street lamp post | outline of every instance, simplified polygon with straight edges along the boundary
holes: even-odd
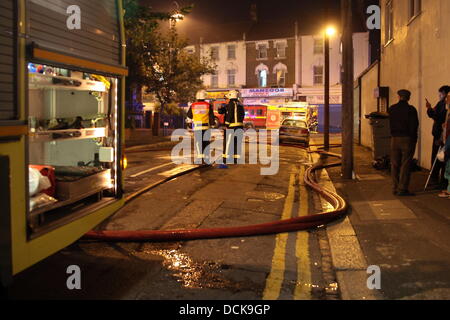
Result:
[[[328,151],[330,146],[330,85],[330,39],[337,31],[332,27],[328,27],[325,32],[324,45],[325,74],[324,85],[324,150]]]
[[[354,173],[354,151],[353,147],[354,129],[354,99],[353,94],[354,68],[353,37],[352,20],[353,22],[352,11],[353,5],[352,0],[343,0],[341,3],[341,9],[343,32],[342,40],[343,44],[343,81],[342,126],[343,130],[342,135],[342,175],[344,179],[353,179]]]

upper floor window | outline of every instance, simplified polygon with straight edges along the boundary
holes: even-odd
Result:
[[[317,38],[315,39],[314,40],[314,54],[323,54],[324,50],[324,42],[323,38]]]
[[[391,41],[393,40],[393,28],[394,24],[393,5],[393,1],[391,0],[386,3],[385,18],[385,44],[387,44]]]
[[[230,87],[234,87],[236,84],[236,70],[232,69],[228,70],[227,69],[228,86]]]
[[[266,44],[259,44],[258,47],[257,54],[257,58],[260,59],[267,59],[268,55],[268,49]]]
[[[236,59],[236,46],[234,45],[228,45],[227,47],[227,51],[228,59],[232,60],[235,59]]]
[[[277,86],[280,87],[285,87],[286,83],[286,70],[279,69],[276,73],[277,79]]]
[[[260,70],[258,74],[258,77],[259,87],[267,87],[268,78],[268,74],[267,70]]]
[[[214,60],[219,60],[219,47],[215,46],[217,47],[211,47],[211,58]]]
[[[314,85],[321,85],[323,84],[324,68],[323,66],[314,66],[313,71],[313,79]]]
[[[409,18],[411,19],[415,17],[420,14],[422,5],[422,0],[409,0]]]
[[[218,75],[217,71],[212,74],[211,75],[211,87],[214,88],[218,88]]]
[[[286,56],[286,44],[281,42],[277,42],[279,43],[276,43],[276,57],[279,58],[285,58]]]

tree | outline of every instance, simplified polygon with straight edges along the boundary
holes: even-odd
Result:
[[[180,38],[175,28],[171,28],[167,34],[158,33],[154,33],[153,45],[144,57],[146,70],[145,78],[144,82],[147,88],[147,93],[153,93],[161,104],[161,112],[163,113],[166,105],[175,102],[182,103],[186,103],[194,100],[196,92],[203,87],[201,76],[215,72],[215,65],[209,57],[200,57],[185,50],[188,45],[187,39]]]
[[[179,37],[174,26],[170,28],[168,33],[164,34],[158,30],[161,21],[172,22],[173,13],[155,12],[149,7],[140,6],[138,0],[124,0],[125,14],[124,18],[127,42],[127,65],[129,69],[129,75],[127,79],[127,102],[133,102],[133,93],[139,94],[145,85],[147,93],[153,93],[161,105],[160,112],[164,113],[166,106],[175,102],[185,103],[193,100],[197,90],[203,87],[201,76],[214,72],[215,67],[209,58],[200,59],[196,56],[188,53],[185,49],[188,44],[187,40]],[[192,10],[193,6],[188,6],[180,9],[177,13],[185,16]]]
[[[160,21],[171,19],[169,13],[153,12],[151,8],[139,5],[138,0],[124,0],[124,10],[125,8],[124,22],[126,37],[127,51],[126,60],[129,73],[127,80],[127,95],[129,95],[136,86],[142,86],[145,78],[145,64],[144,55],[148,52],[150,44],[154,42],[154,33],[158,27]]]

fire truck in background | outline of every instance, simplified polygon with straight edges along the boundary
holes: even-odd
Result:
[[[216,127],[224,126],[224,116],[223,114],[219,114],[219,109],[226,105],[228,102],[228,100],[226,96],[227,95],[229,91],[227,90],[223,90],[219,91],[208,91],[207,94],[207,99],[213,106],[215,119],[216,121]]]
[[[245,115],[244,124],[245,128],[250,128],[254,129],[259,128],[264,128],[266,127],[267,115],[267,108],[269,108],[265,105],[256,105],[254,106],[244,106],[245,108]]]
[[[313,132],[317,131],[318,123],[318,106],[310,105],[305,102],[290,102],[285,104],[276,106],[267,106],[266,124],[266,128],[274,130],[279,129],[282,122],[286,119],[295,119],[305,121],[310,131]]]

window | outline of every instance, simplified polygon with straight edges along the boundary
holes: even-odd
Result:
[[[393,15],[393,1],[391,0],[389,1],[388,1],[386,5],[385,16],[385,44],[387,44],[391,41],[393,40],[393,26],[394,22]]]
[[[258,73],[258,81],[259,87],[267,87],[267,77],[268,75],[267,70],[260,70]]]
[[[219,47],[211,47],[211,58],[214,60],[219,60]]]
[[[277,81],[277,85],[280,87],[284,87],[286,83],[286,70],[280,69],[276,71]]]
[[[421,6],[422,2],[421,0],[409,0],[409,18],[412,19],[420,14],[421,10]]]
[[[229,45],[227,48],[228,55],[228,59],[231,60],[237,59],[236,58],[236,46],[234,45]]]
[[[218,73],[216,72],[211,75],[211,87],[213,88],[217,88],[218,86]]]
[[[323,38],[317,38],[315,39],[314,40],[314,54],[323,54],[324,50],[324,42]]]
[[[228,86],[231,87],[235,86],[236,70],[232,69],[231,70],[227,70]]]
[[[286,44],[284,43],[277,43],[276,46],[276,58],[280,58],[279,59],[287,57],[286,56]]]
[[[258,47],[257,58],[260,59],[267,59],[268,55],[267,50],[267,45],[263,44],[259,44]]]
[[[321,85],[323,84],[323,80],[324,68],[323,66],[314,66],[313,75],[314,86],[315,85]]]

